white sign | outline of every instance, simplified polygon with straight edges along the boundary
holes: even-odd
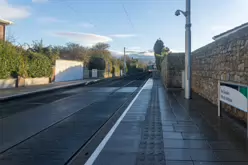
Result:
[[[92,69],[92,78],[97,78],[97,69]]]
[[[247,112],[247,99],[242,93],[235,89],[224,85],[221,85],[220,88],[220,99],[219,97],[220,101],[221,101],[233,106],[243,111]]]

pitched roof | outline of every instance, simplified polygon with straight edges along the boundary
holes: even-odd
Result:
[[[211,39],[216,40],[217,40],[221,38],[225,37],[242,29],[246,27],[248,27],[248,23],[245,23],[241,25],[227,31],[215,36]]]
[[[12,22],[7,20],[1,19],[0,18],[0,23],[2,24],[9,25],[14,23]]]

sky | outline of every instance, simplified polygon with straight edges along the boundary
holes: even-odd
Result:
[[[69,42],[73,42],[81,44],[85,46],[91,46],[99,42],[105,42],[110,44],[111,51],[122,54],[124,46],[127,50],[138,51],[144,51],[146,55],[153,55],[152,51],[155,41],[160,37],[164,42],[165,46],[169,47],[174,52],[184,51],[185,33],[185,20],[184,16],[175,17],[175,11],[178,9],[185,10],[185,0],[0,0],[0,18],[9,20],[15,23],[7,28],[7,38],[14,38],[16,43],[24,44],[25,43],[31,44],[35,40],[43,40],[44,44],[49,45],[63,45]],[[213,41],[212,37],[225,31],[247,22],[248,22],[248,12],[247,8],[248,4],[248,0],[191,0],[192,28],[192,50],[195,50]]]

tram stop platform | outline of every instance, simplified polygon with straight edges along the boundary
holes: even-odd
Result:
[[[159,79],[149,79],[114,126],[93,153],[85,164],[104,165],[247,165],[248,161],[246,133],[236,122],[229,118],[225,117],[219,118],[217,114],[217,107],[193,92],[191,101],[184,99],[183,91],[178,89],[165,89]]]

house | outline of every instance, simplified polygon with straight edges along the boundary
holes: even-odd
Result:
[[[12,24],[12,22],[10,21],[5,20],[1,19],[0,20],[0,40],[5,40],[6,26]]]

